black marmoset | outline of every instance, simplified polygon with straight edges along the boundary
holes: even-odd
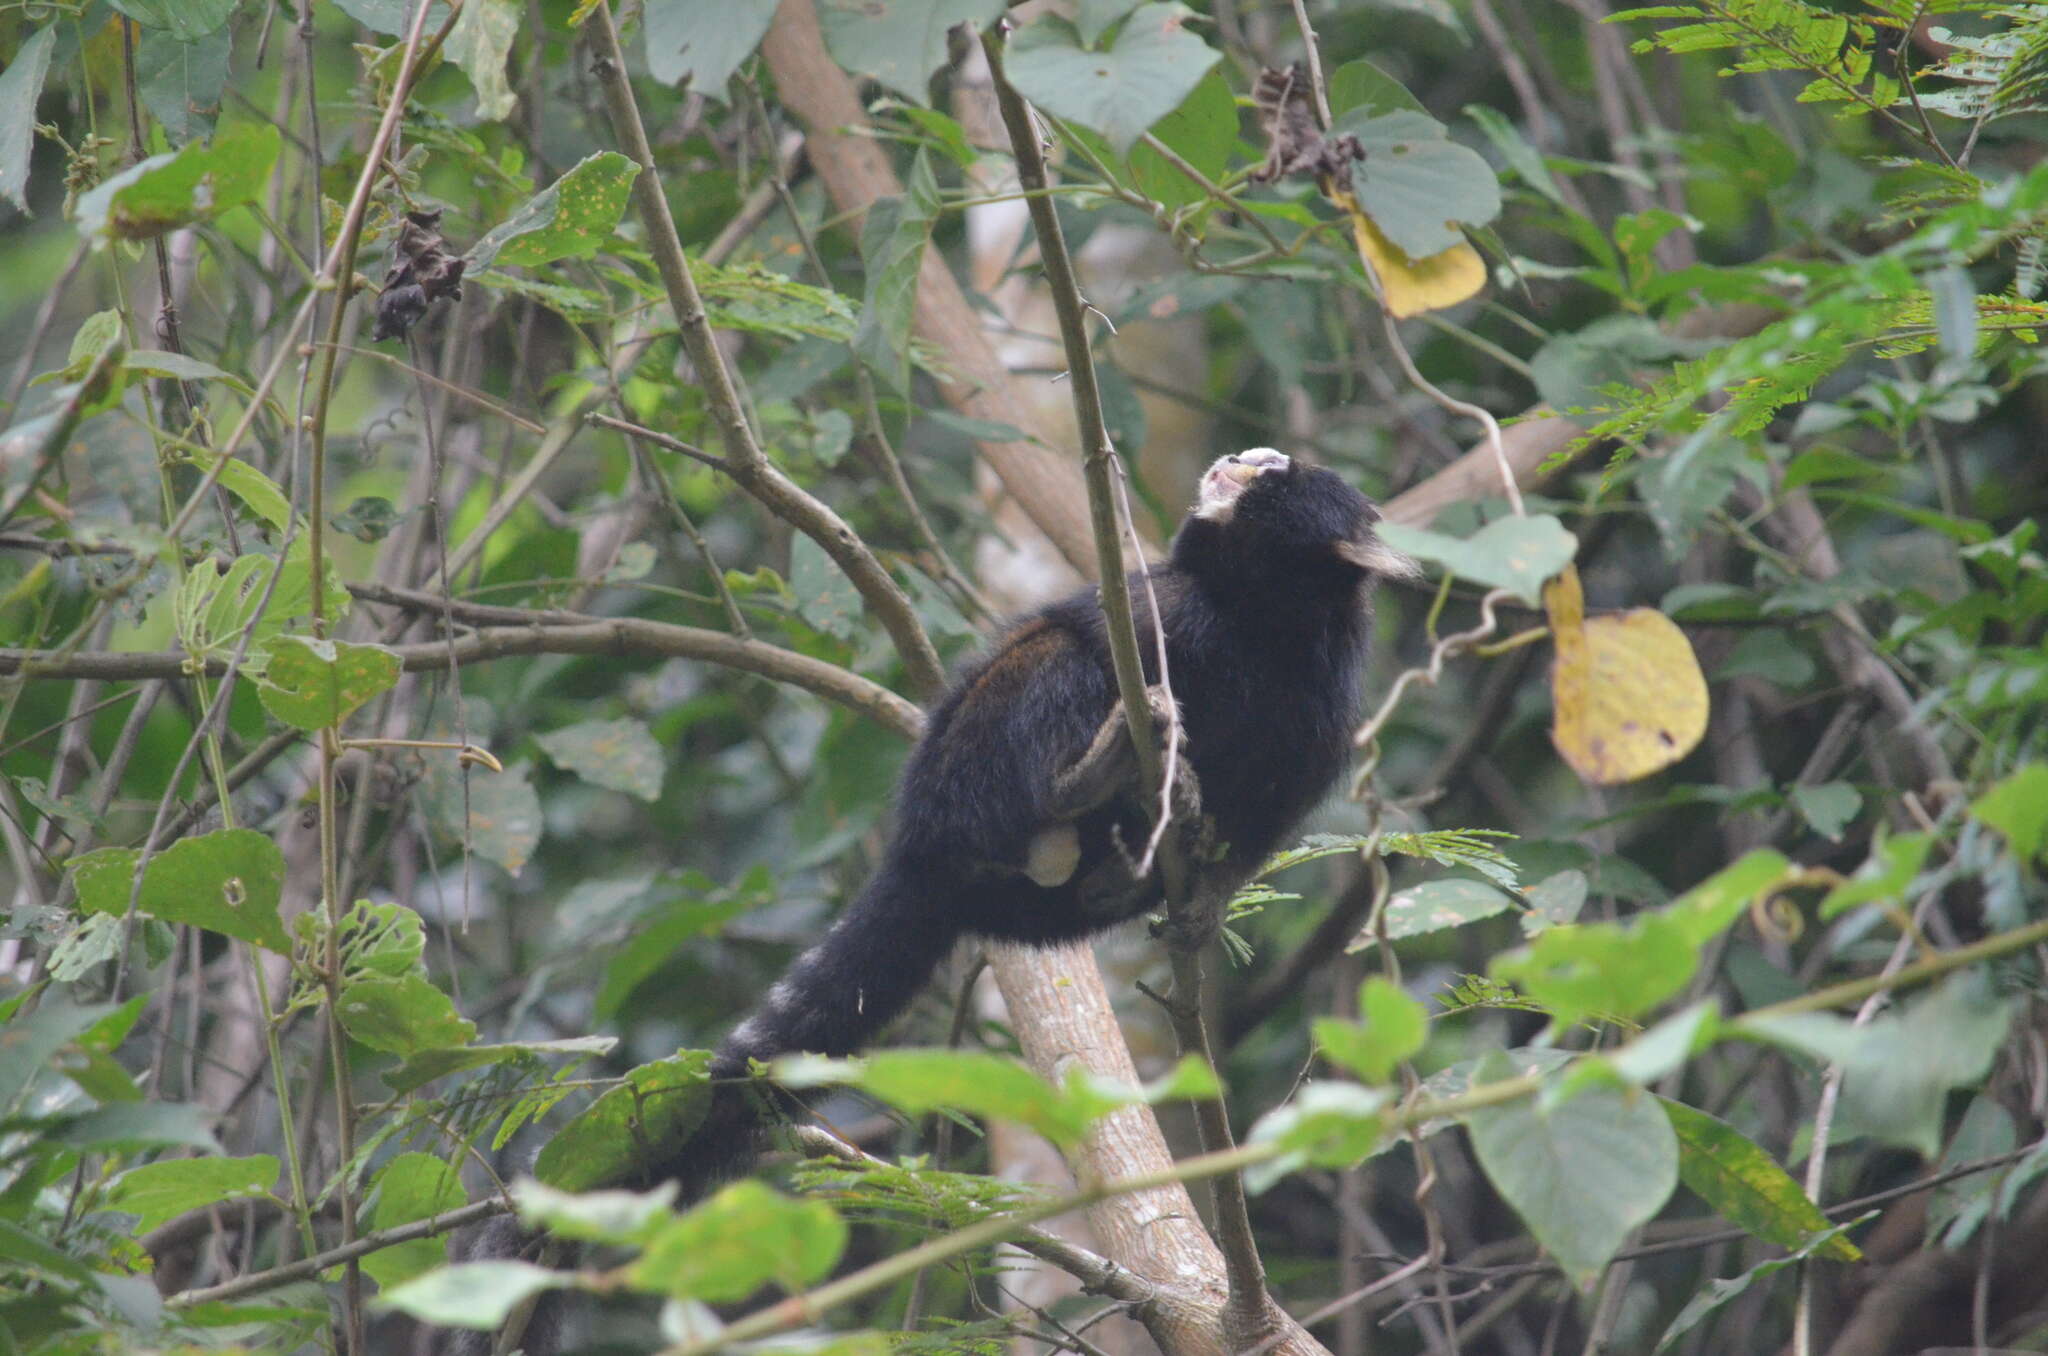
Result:
[[[715,1051],[711,1100],[689,1143],[634,1173],[630,1186],[680,1179],[685,1202],[749,1164],[766,1130],[764,1103],[746,1082],[751,1062],[794,1052],[848,1055],[866,1044],[901,1013],[962,935],[1044,944],[1086,937],[1161,903],[1156,879],[1133,880],[1130,862],[1144,844],[1157,788],[1076,782],[1072,771],[1122,727],[1098,592],[1091,588],[1015,620],[988,652],[968,665],[936,708],[906,765],[896,799],[896,828],[878,872],[820,942],[795,960],[761,1004]],[[1130,580],[1148,685],[1158,683],[1150,597],[1157,595],[1171,682],[1203,811],[1212,824],[1218,878],[1241,883],[1331,789],[1347,764],[1377,577],[1413,572],[1411,563],[1376,540],[1377,509],[1337,475],[1265,448],[1214,461],[1165,564]],[[522,1241],[514,1224],[487,1231],[470,1256],[508,1256]],[[528,1330],[528,1350],[551,1350],[554,1334]]]
[[[1024,616],[964,671],[936,708],[901,777],[893,837],[875,877],[817,945],[801,955],[715,1054],[714,1077],[743,1078],[752,1061],[800,1051],[844,1056],[862,1046],[901,1013],[962,935],[1043,944],[1082,938],[1159,904],[1156,883],[1130,881],[1128,860],[1142,848],[1149,825],[1139,795],[1114,795],[1077,810],[1063,781],[1119,707],[1098,592],[1092,588]],[[1212,463],[1166,564],[1130,581],[1148,684],[1158,682],[1149,597],[1156,594],[1188,756],[1224,864],[1247,877],[1329,791],[1342,772],[1358,708],[1374,581],[1409,564],[1375,538],[1376,508],[1339,476],[1269,449],[1256,449]]]

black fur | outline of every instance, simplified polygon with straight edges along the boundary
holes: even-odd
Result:
[[[1146,812],[1136,795],[1113,798],[1078,817],[1079,861],[1063,884],[1040,885],[1024,873],[1033,837],[1055,822],[1057,779],[1087,751],[1117,702],[1098,593],[1091,588],[1018,619],[987,653],[968,665],[936,708],[904,771],[897,797],[895,833],[878,872],[820,942],[796,959],[757,1009],[717,1049],[711,1071],[717,1081],[706,1119],[680,1155],[646,1166],[634,1184],[679,1177],[686,1201],[747,1168],[770,1123],[760,1087],[746,1082],[751,1062],[799,1051],[843,1056],[863,1047],[900,1015],[963,935],[1040,944],[1083,938],[1159,904],[1156,883],[1092,893],[1085,884],[1116,873],[1147,832]],[[1156,595],[1166,634],[1171,688],[1179,704],[1192,767],[1226,867],[1248,875],[1331,789],[1346,764],[1370,619],[1372,525],[1379,518],[1370,501],[1330,471],[1287,462],[1252,477],[1221,520],[1189,517],[1174,540],[1170,563],[1130,580],[1148,683],[1158,682],[1149,597]]]
[[[1050,824],[1055,779],[1082,755],[1117,702],[1098,591],[1090,589],[1018,619],[988,653],[968,665],[935,710],[905,769],[897,797],[897,827],[879,872],[821,942],[797,959],[760,1008],[721,1045],[712,1070],[717,1077],[743,1077],[752,1061],[800,1050],[841,1056],[862,1047],[899,1015],[962,935],[1043,944],[1083,938],[1159,903],[1155,888],[1139,889],[1107,913],[1080,886],[1123,845],[1142,844],[1147,822],[1137,801],[1123,797],[1079,817],[1080,862],[1066,883],[1046,888],[1023,873],[1031,839]],[[1334,548],[1369,541],[1377,513],[1368,500],[1331,471],[1291,462],[1252,479],[1223,522],[1190,517],[1175,538],[1169,564],[1130,580],[1148,683],[1158,681],[1149,598],[1156,593],[1166,632],[1169,670],[1202,800],[1228,863],[1249,874],[1327,793],[1343,770],[1359,700],[1373,576]]]

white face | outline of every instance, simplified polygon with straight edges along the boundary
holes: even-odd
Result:
[[[1265,472],[1286,469],[1291,463],[1289,456],[1269,448],[1253,448],[1238,454],[1222,457],[1213,462],[1201,479],[1194,516],[1213,522],[1226,522],[1237,499],[1248,485]]]

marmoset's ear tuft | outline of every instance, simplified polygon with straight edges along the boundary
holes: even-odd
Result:
[[[1414,580],[1422,577],[1422,570],[1415,560],[1387,545],[1376,536],[1369,534],[1361,538],[1348,538],[1335,543],[1333,549],[1340,558],[1374,575],[1394,579]]]

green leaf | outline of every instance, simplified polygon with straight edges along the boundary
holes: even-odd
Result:
[[[732,895],[709,898],[680,898],[660,909],[647,924],[636,929],[621,949],[611,957],[594,1001],[594,1011],[607,1020],[617,1015],[638,986],[654,974],[688,942],[718,932],[727,923],[763,901],[748,891]]]
[[[468,1201],[455,1167],[425,1153],[409,1152],[394,1156],[377,1173],[368,1205],[368,1228],[382,1230],[428,1218],[459,1208]],[[449,1239],[444,1235],[406,1241],[363,1256],[361,1267],[386,1291],[447,1262],[449,1255]]]
[[[241,1158],[213,1157],[162,1161],[130,1169],[111,1182],[103,1199],[106,1208],[138,1216],[137,1233],[146,1232],[187,1211],[232,1200],[267,1195],[279,1179],[279,1160],[268,1154]]]
[[[1235,98],[1220,68],[1209,71],[1182,104],[1151,129],[1158,140],[1213,183],[1223,178],[1239,139],[1239,121]],[[1201,185],[1147,144],[1134,145],[1128,157],[1132,179],[1140,191],[1173,209],[1205,201],[1208,195]],[[1251,288],[1246,298],[1259,298],[1283,293],[1280,287]]]
[[[1489,223],[1500,213],[1499,185],[1491,168],[1479,153],[1449,139],[1445,126],[1424,114],[1403,110],[1375,114],[1357,110],[1334,121],[1332,133],[1355,135],[1366,155],[1350,164],[1351,189],[1361,207],[1388,238],[1414,261],[1432,256],[1465,241],[1458,224],[1475,227]]]
[[[383,1293],[381,1303],[435,1325],[494,1330],[523,1301],[547,1290],[575,1286],[573,1274],[559,1273],[522,1261],[466,1262],[434,1271]]]
[[[1735,1278],[1714,1280],[1703,1290],[1695,1293],[1659,1340],[1653,1354],[1667,1351],[1675,1341],[1712,1314],[1741,1295],[1754,1283],[1814,1255],[1834,1256],[1836,1244],[1847,1245],[1846,1233],[1870,1217],[1865,1217],[1836,1226],[1810,1238],[1795,1251],[1784,1257],[1764,1261]]]
[[[1370,1088],[1343,1081],[1330,1080],[1307,1083],[1293,1098],[1260,1119],[1252,1128],[1246,1143],[1280,1145],[1280,1156],[1251,1166],[1245,1174],[1248,1189],[1261,1192],[1284,1177],[1311,1166],[1347,1170],[1379,1148],[1385,1129],[1382,1112],[1393,1095],[1387,1088]]]
[[[1626,923],[1604,923],[1551,928],[1538,935],[1526,946],[1494,956],[1487,973],[1495,979],[1514,985],[1549,1010],[1561,1025],[1595,1016],[1628,1019],[1646,1012],[1681,990],[1697,966],[1698,950],[1682,924],[1665,913],[1643,913]]]
[[[379,1076],[395,1091],[404,1094],[450,1074],[511,1061],[555,1055],[570,1055],[570,1068],[588,1058],[608,1054],[617,1044],[616,1037],[592,1036],[545,1041],[460,1046],[421,1050],[396,1069],[382,1071]]]
[[[1434,532],[1383,522],[1374,529],[1385,543],[1397,551],[1444,566],[1454,574],[1489,589],[1506,589],[1531,606],[1540,606],[1541,584],[1569,564],[1576,552],[1577,540],[1551,515],[1532,515],[1525,517],[1505,517],[1492,522],[1471,537],[1463,540]]]
[[[858,321],[848,299],[835,291],[797,282],[755,262],[718,267],[691,260],[698,287],[714,327],[736,329],[794,339],[814,337],[846,343],[855,336]]]
[[[4,1027],[0,1027],[0,1115],[11,1114],[18,1099],[57,1056],[97,1022],[116,1010],[113,1006],[104,1004],[75,1006],[67,1002],[48,1002],[24,1016],[10,1015]]]
[[[773,17],[778,0],[733,0],[712,6],[700,0],[646,0],[643,23],[648,71],[658,82],[673,85],[689,79],[692,92],[723,102],[729,78],[760,43]]]
[[[291,505],[282,488],[261,471],[248,463],[234,458],[226,458],[220,465],[218,483],[279,532],[287,530],[292,514]],[[255,591],[261,593],[260,583]],[[134,368],[131,354],[130,368]]]
[[[137,903],[139,911],[167,922],[188,924],[243,940],[288,955],[292,949],[278,913],[285,870],[283,854],[268,836],[250,829],[224,829],[178,841],[149,860]],[[127,914],[139,850],[109,847],[72,860],[80,905],[90,913]]]
[[[1971,804],[1971,815],[2003,834],[2011,845],[2015,856],[2024,861],[2030,861],[2039,855],[2048,832],[2048,763],[2033,763],[2022,768],[1990,789]]]
[[[99,244],[111,239],[149,239],[197,222],[209,220],[261,194],[281,146],[281,133],[273,124],[243,125],[221,133],[210,146],[194,141],[176,153],[154,156],[106,180],[77,200],[76,219],[82,233]]]
[[[1852,784],[1836,781],[1817,785],[1797,784],[1790,790],[1790,800],[1813,830],[1830,840],[1839,842],[1843,831],[1855,818],[1863,804],[1862,794]]]
[[[1565,869],[1531,886],[1523,892],[1524,902],[1528,910],[1520,919],[1525,935],[1534,935],[1550,927],[1569,924],[1576,921],[1590,890],[1588,879],[1583,872],[1576,869]]]
[[[1385,911],[1385,930],[1389,939],[1400,939],[1467,924],[1509,910],[1514,902],[1500,890],[1481,882],[1458,877],[1421,883],[1398,892],[1390,898]],[[1361,933],[1359,943],[1368,943],[1371,933]]]
[[[584,159],[514,211],[512,215],[478,240],[469,253],[470,268],[535,266],[560,260],[592,257],[612,242],[640,167],[618,152],[600,151]]]
[[[212,1113],[191,1104],[147,1102],[125,1102],[102,1107],[74,1118],[49,1136],[52,1142],[88,1152],[127,1153],[160,1148],[196,1148],[215,1155],[222,1151],[210,1127]]]
[[[113,7],[143,27],[162,30],[180,42],[190,42],[206,36],[224,25],[237,7],[239,0],[109,0]]]
[[[696,1131],[710,1103],[711,1091],[707,1076],[710,1054],[703,1051],[693,1051],[640,1066],[627,1074],[621,1086],[608,1090],[566,1125],[540,1151],[533,1174],[544,1184],[572,1192],[635,1178],[634,1168],[648,1161],[657,1161],[685,1145]]]
[[[927,159],[921,152],[913,161],[904,194],[883,198],[871,205],[861,230],[860,247],[866,273],[862,311],[853,341],[854,353],[869,369],[900,391],[908,391],[909,341],[923,254],[938,207],[938,190]]]
[[[28,209],[26,190],[34,139],[35,109],[48,72],[58,24],[53,21],[34,32],[23,42],[13,58],[0,73],[0,200],[10,201],[25,214]]]
[[[1361,109],[1368,115],[1398,111],[1426,113],[1424,106],[1398,81],[1370,60],[1357,59],[1340,66],[1329,76],[1327,93],[1334,118]]]
[[[1080,0],[1077,20],[1078,30],[1084,43],[1092,48],[1107,30],[1136,7],[1140,0]]]
[[[2013,1001],[1994,995],[1984,975],[1963,971],[1911,1005],[1903,1014],[1887,1014],[1861,1027],[1832,1014],[1798,1013],[1744,1017],[1733,1028],[1842,1066],[1844,1074],[1834,1131],[1838,1141],[1866,1135],[1883,1142],[1915,1150],[1932,1161],[1940,1152],[1947,1091],[1982,1078],[2005,1038],[2013,1012]]]
[[[650,802],[659,799],[664,771],[664,754],[644,722],[627,719],[604,721],[586,721],[538,736],[536,741],[555,763],[596,785],[620,791]]]
[[[1724,1121],[1682,1103],[1659,1098],[1680,1146],[1679,1172],[1685,1185],[1726,1219],[1763,1240],[1789,1248],[1800,1247],[1812,1233],[1829,1229],[1827,1218],[1793,1178],[1761,1148]],[[1819,1254],[1838,1261],[1857,1261],[1862,1253],[1845,1238],[1832,1239]]]
[[[390,36],[403,36],[408,32],[415,0],[334,0],[335,6],[372,31]],[[446,5],[437,0],[433,0],[424,21],[424,33],[430,37],[446,23],[448,12]]]
[[[1757,897],[1793,869],[1787,858],[1772,849],[1755,849],[1672,901],[1663,911],[1681,925],[1688,939],[1696,946],[1704,945],[1732,925]]]
[[[859,629],[862,606],[860,594],[850,579],[816,542],[806,535],[797,535],[792,543],[790,585],[798,613],[808,625],[842,640],[851,640]]]
[[[977,33],[1006,10],[1006,0],[820,0],[817,17],[827,46],[837,63],[851,72],[872,78],[920,105],[927,103],[931,74],[949,62],[948,31],[964,23]]]
[[[467,74],[477,96],[479,116],[488,121],[501,121],[512,112],[517,102],[507,76],[507,62],[513,40],[519,31],[524,8],[518,0],[466,0],[441,49],[444,56]]]
[[[1814,678],[1816,667],[1811,657],[1780,630],[1773,628],[1750,632],[1740,640],[1715,672],[1715,681],[1725,681],[1740,676],[1758,677],[1786,689],[1802,688]]]
[[[844,1081],[914,1116],[945,1108],[1025,1125],[1064,1146],[1078,1142],[1089,1121],[1082,1108],[1016,1060],[985,1052],[928,1049],[880,1051],[861,1060],[818,1060],[800,1056],[776,1062],[777,1080],[793,1087],[829,1081]]]
[[[298,636],[281,636],[269,646],[269,659],[258,689],[263,706],[274,716],[297,729],[310,731],[337,726],[366,702],[393,687],[402,674],[398,653],[380,646]]]
[[[139,96],[151,115],[159,121],[173,146],[211,136],[228,76],[233,34],[224,27],[190,42],[163,31],[146,31],[138,47],[135,62]]]
[[[622,1245],[645,1243],[662,1225],[673,1218],[672,1207],[679,1185],[671,1179],[646,1193],[612,1189],[577,1194],[559,1191],[531,1178],[514,1182],[511,1192],[522,1223],[566,1238]]]
[[[351,982],[341,989],[336,1012],[351,1038],[369,1047],[408,1058],[430,1050],[466,1047],[475,1035],[475,1026],[459,1014],[447,994],[418,974],[398,977],[378,977]]]
[[[780,1195],[759,1181],[747,1180],[728,1186],[657,1233],[629,1273],[636,1288],[715,1303],[742,1300],[770,1281],[793,1293],[828,1274],[844,1252],[848,1226],[830,1206],[818,1200],[798,1200]]]
[[[1611,1055],[1590,1057],[1582,1064],[1598,1059],[1613,1076],[1637,1087],[1648,1087],[1681,1066],[1692,1053],[1712,1043],[1721,1026],[1718,1005],[1712,999],[1699,1001],[1660,1021]]]
[[[1321,1018],[1312,1025],[1317,1043],[1326,1057],[1371,1083],[1385,1082],[1400,1063],[1421,1050],[1427,1039],[1428,1025],[1426,1010],[1397,984],[1383,976],[1371,976],[1361,985],[1358,1000],[1361,1022]]]
[[[0,1219],[0,1256],[43,1272],[77,1282],[89,1284],[95,1273],[81,1262],[37,1236],[29,1233],[11,1221]]]
[[[1108,51],[1089,51],[1072,25],[1051,15],[1042,16],[1011,37],[1004,60],[1009,80],[1035,105],[1102,135],[1119,155],[1127,155],[1143,132],[1182,104],[1220,55],[1183,25],[1190,12],[1180,4],[1154,3],[1140,6],[1125,22]]]
[[[245,380],[214,365],[186,354],[157,350],[135,350],[124,357],[124,366],[133,373],[184,381],[219,381],[244,394],[251,394],[254,390]]]
[[[454,765],[452,757],[430,763],[423,794],[435,820],[450,838],[467,843],[475,852],[515,876],[523,869],[539,842],[543,821],[538,793],[530,782],[531,765],[515,762],[497,774],[473,768],[468,774],[469,784],[466,805],[462,783],[465,772]]]
[[[1908,888],[1917,877],[1934,840],[1931,834],[1915,833],[1881,839],[1874,847],[1870,856],[1850,879],[1833,888],[1820,904],[1819,915],[1824,921],[1850,909],[1871,902],[1903,903]]]
[[[1678,1182],[1678,1148],[1671,1125],[1651,1095],[1593,1086],[1555,1105],[1535,1096],[1470,1113],[1465,1120],[1477,1157],[1491,1181],[1568,1273],[1581,1283],[1589,1282],[1617,1252],[1632,1230],[1658,1213]]]

